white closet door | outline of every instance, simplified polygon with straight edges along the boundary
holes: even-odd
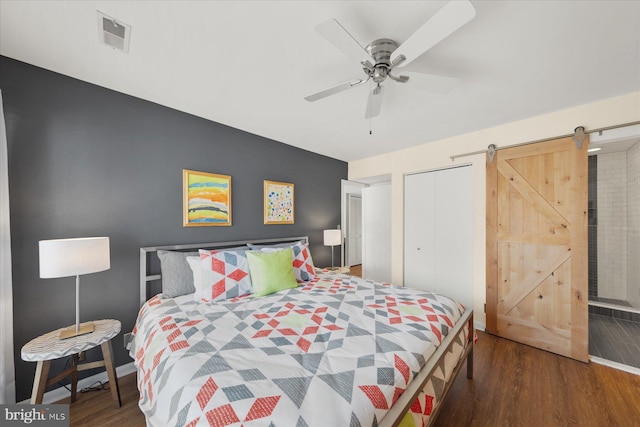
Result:
[[[384,184],[363,188],[362,193],[363,246],[362,260],[363,274],[365,278],[388,283],[391,279],[391,207],[390,203],[391,195],[391,184]]]
[[[472,213],[471,166],[448,169],[405,176],[405,253],[404,282],[405,286],[442,293],[451,297],[468,306],[472,306],[473,300],[472,273]]]
[[[405,225],[404,282],[405,286],[423,289],[427,289],[427,285],[435,283],[436,247],[434,243],[435,231],[433,226],[436,220],[434,205],[436,196],[435,191],[435,174],[431,172],[405,176]]]

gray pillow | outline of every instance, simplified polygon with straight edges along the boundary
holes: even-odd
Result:
[[[193,273],[186,260],[187,256],[199,256],[199,252],[182,252],[158,250],[157,255],[161,262],[162,290],[163,294],[168,297],[176,297],[182,295],[190,294],[195,292]]]

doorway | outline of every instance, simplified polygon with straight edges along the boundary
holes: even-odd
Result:
[[[342,180],[341,185],[341,227],[343,234],[343,246],[341,252],[341,266],[349,267],[351,275],[362,276],[362,192],[369,184],[364,182],[346,180]]]
[[[382,175],[372,177],[364,178],[359,181],[342,180],[341,191],[342,197],[341,228],[343,232],[343,241],[341,265],[350,267],[351,273],[366,278],[379,281],[390,281],[391,267],[390,231],[391,221],[389,199],[390,195],[391,175]]]
[[[638,262],[640,258],[640,125],[592,136],[589,161],[589,352],[592,357],[640,369],[640,266]]]

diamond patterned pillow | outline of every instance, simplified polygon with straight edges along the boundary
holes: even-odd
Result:
[[[315,278],[313,261],[307,243],[297,242],[291,245],[293,257],[292,258],[292,263],[295,276],[297,281],[300,282],[309,281]],[[281,247],[277,247],[275,245],[272,247],[262,247],[258,250],[265,252],[274,252],[282,249]]]
[[[195,284],[195,289],[194,300],[199,301],[211,302],[220,301],[240,296],[251,293],[252,286],[249,271],[249,267],[245,251],[221,250],[207,250],[199,249],[200,254],[201,280],[199,284]]]
[[[293,263],[294,273],[298,282],[313,280],[316,277],[314,273],[314,266],[310,251],[306,243],[298,242],[292,247],[293,253]]]

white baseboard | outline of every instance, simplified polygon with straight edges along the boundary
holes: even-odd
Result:
[[[591,362],[606,366],[623,371],[637,375],[640,375],[640,368],[633,367],[612,361],[593,356],[590,357]]]
[[[474,328],[477,330],[481,330],[479,331],[485,332],[486,328],[486,326],[484,323],[480,322],[475,322],[474,320]]]
[[[44,394],[42,404],[52,404],[70,396],[70,392],[64,387],[60,387]],[[84,388],[89,387],[99,381],[103,383],[108,382],[108,377],[106,371],[104,371],[78,381],[78,392]],[[136,372],[134,362],[129,362],[131,363],[116,367],[116,376],[119,378],[130,374]],[[30,398],[17,403],[22,404],[30,404]]]

